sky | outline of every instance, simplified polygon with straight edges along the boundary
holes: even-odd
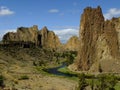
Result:
[[[34,25],[38,25],[39,29],[41,29],[45,26],[47,26],[48,29],[54,31],[59,37],[62,42],[66,42],[72,35],[77,35],[77,37],[79,33],[80,19],[81,15],[83,12],[84,8],[90,6],[96,8],[94,7],[101,6],[105,19],[111,19],[112,17],[116,17],[120,16],[120,0],[0,0],[0,39],[2,39],[3,34],[4,34],[9,31],[16,31],[17,28],[22,26],[25,27],[30,27]]]

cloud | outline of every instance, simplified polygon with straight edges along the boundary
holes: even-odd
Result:
[[[106,14],[104,14],[105,19],[111,19],[112,17],[116,17],[120,15],[120,9],[114,8],[112,8],[108,10]]]
[[[72,36],[78,36],[79,34],[79,30],[78,29],[68,28],[68,29],[54,30],[55,34],[58,35],[58,36],[60,39],[62,43],[66,43],[68,39]]]
[[[60,11],[57,9],[51,9],[47,12],[52,13],[58,13]]]
[[[0,16],[3,16],[10,15],[14,14],[14,11],[11,11],[9,8],[2,6],[0,8]]]
[[[0,42],[2,40],[3,34],[0,33]]]
[[[16,32],[16,29],[7,29],[9,30],[5,30],[4,33],[11,32]]]

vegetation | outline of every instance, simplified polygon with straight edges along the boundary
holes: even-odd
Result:
[[[85,74],[83,73],[78,76],[79,78],[79,85],[78,90],[84,90],[87,85],[87,83],[85,79]]]
[[[118,83],[118,80],[116,76],[112,74],[100,74],[100,75],[89,78],[87,78],[88,76],[82,73],[82,74],[79,75],[79,85],[77,89],[78,90],[83,90],[87,87],[85,86],[90,86],[91,90],[117,90],[115,88]]]
[[[98,77],[99,84],[98,87],[100,90],[110,89],[108,90],[115,90],[115,86],[118,82],[117,77],[112,74],[108,75],[105,75],[103,74],[99,76]]]
[[[77,51],[66,51],[62,53],[61,57],[66,59],[66,61],[65,61],[67,65],[69,65],[73,63],[75,59],[75,58],[77,55]]]
[[[24,75],[20,77],[19,80],[28,80],[30,78],[26,75]]]
[[[6,55],[10,55],[16,59],[20,60],[21,61],[26,64],[27,63],[28,65],[28,60],[27,58],[29,57],[23,57],[21,56],[26,55],[30,57],[30,58],[28,59],[33,60],[33,66],[42,73],[46,75],[54,76],[56,75],[52,75],[42,70],[44,69],[54,67],[56,67],[62,63],[60,62],[64,62],[68,65],[73,63],[75,58],[76,58],[77,54],[77,52],[70,51],[62,52],[56,52],[54,51],[37,48],[29,48],[31,49],[25,48],[21,50],[20,48],[15,48],[15,49],[13,48],[9,49],[11,48],[6,48],[4,49],[6,54]],[[71,72],[67,67],[67,66],[63,68],[60,68],[59,71],[65,73],[69,75],[72,74],[72,75],[76,75],[76,76],[71,77],[63,77],[66,78],[74,80],[79,81],[79,87],[78,85],[77,90],[82,90],[89,86],[90,89],[91,87],[91,90],[119,90],[120,88],[120,83],[117,82],[120,80],[120,77],[116,76],[112,74],[102,74],[102,69],[100,63],[99,65],[99,71],[101,74],[97,76],[96,76],[89,74],[83,74],[85,73],[79,74],[79,75],[77,74],[79,73]],[[23,75],[19,77],[19,80],[28,80],[29,78],[29,76],[25,75]],[[4,80],[3,76],[0,76],[0,87],[4,86]],[[79,76],[77,78],[77,76],[78,75]]]
[[[1,74],[0,76],[0,87],[3,87],[4,85],[4,78]]]

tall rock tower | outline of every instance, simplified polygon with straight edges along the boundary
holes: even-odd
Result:
[[[110,20],[105,21],[103,16],[101,8],[98,6],[97,8],[93,8],[89,7],[85,8],[83,13],[81,17],[80,26],[80,39],[79,50],[76,65],[77,65],[77,69],[80,70],[89,71],[87,70],[97,71],[99,70],[99,66],[100,64],[101,68],[105,68],[103,71],[111,71],[107,68],[104,67],[107,65],[109,66],[113,66],[113,62],[115,62],[115,60],[119,60],[120,62],[119,57],[120,53],[119,53],[118,36],[115,26],[115,23]],[[106,62],[111,62],[108,64],[104,62]]]

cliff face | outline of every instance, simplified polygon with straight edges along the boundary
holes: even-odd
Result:
[[[37,46],[43,47],[46,48],[56,49],[59,48],[60,44],[61,44],[59,39],[58,36],[56,36],[54,32],[48,30],[47,27],[45,27],[41,30],[38,30],[38,28],[35,24],[34,26],[29,28],[23,27],[18,28],[17,31],[18,32],[12,33],[14,32],[9,32],[4,35],[3,37],[3,41],[9,43],[11,42],[15,44],[17,43],[15,42],[23,44],[26,43],[30,44],[31,43]]]
[[[118,38],[119,48],[119,53],[120,51],[120,17],[118,18],[113,18],[112,21],[115,25],[115,29],[116,29],[118,36],[117,34]]]
[[[55,49],[59,48],[61,44],[59,39],[57,35],[54,35],[56,34],[52,31],[50,31],[46,28],[48,27],[44,27],[40,32],[39,30],[39,34],[41,37],[41,45],[45,48],[50,48]]]
[[[34,26],[29,28],[23,27],[18,28],[17,31],[18,32],[12,33],[14,32],[9,32],[3,36],[3,41],[10,42],[15,42],[13,41],[20,42],[31,42],[36,44],[37,42],[37,36],[38,28],[35,24]]]
[[[38,27],[36,26],[32,26],[34,27],[27,28],[21,27],[17,29],[17,34],[16,34],[18,37],[18,41],[20,41],[29,42],[27,41],[37,44],[37,37],[38,33],[37,35],[38,29]]]
[[[74,51],[78,51],[78,47],[79,43],[78,45],[79,41],[79,40],[77,36],[72,36],[67,42],[64,46],[64,50]]]
[[[114,61],[115,63],[115,60],[118,60],[120,55],[119,47],[118,43],[120,43],[118,37],[119,37],[118,32],[119,32],[118,27],[118,19],[116,20],[110,20],[104,21],[104,19],[101,8],[99,6],[96,8],[87,7],[84,11],[81,17],[80,34],[80,38],[79,51],[76,64],[77,65],[77,69],[82,70],[89,71],[87,70],[96,71],[99,69],[99,65],[102,66],[100,67],[105,69],[102,71],[108,71],[110,70],[103,67],[107,66],[107,62],[105,65],[102,62],[106,61],[111,62],[112,65]]]

